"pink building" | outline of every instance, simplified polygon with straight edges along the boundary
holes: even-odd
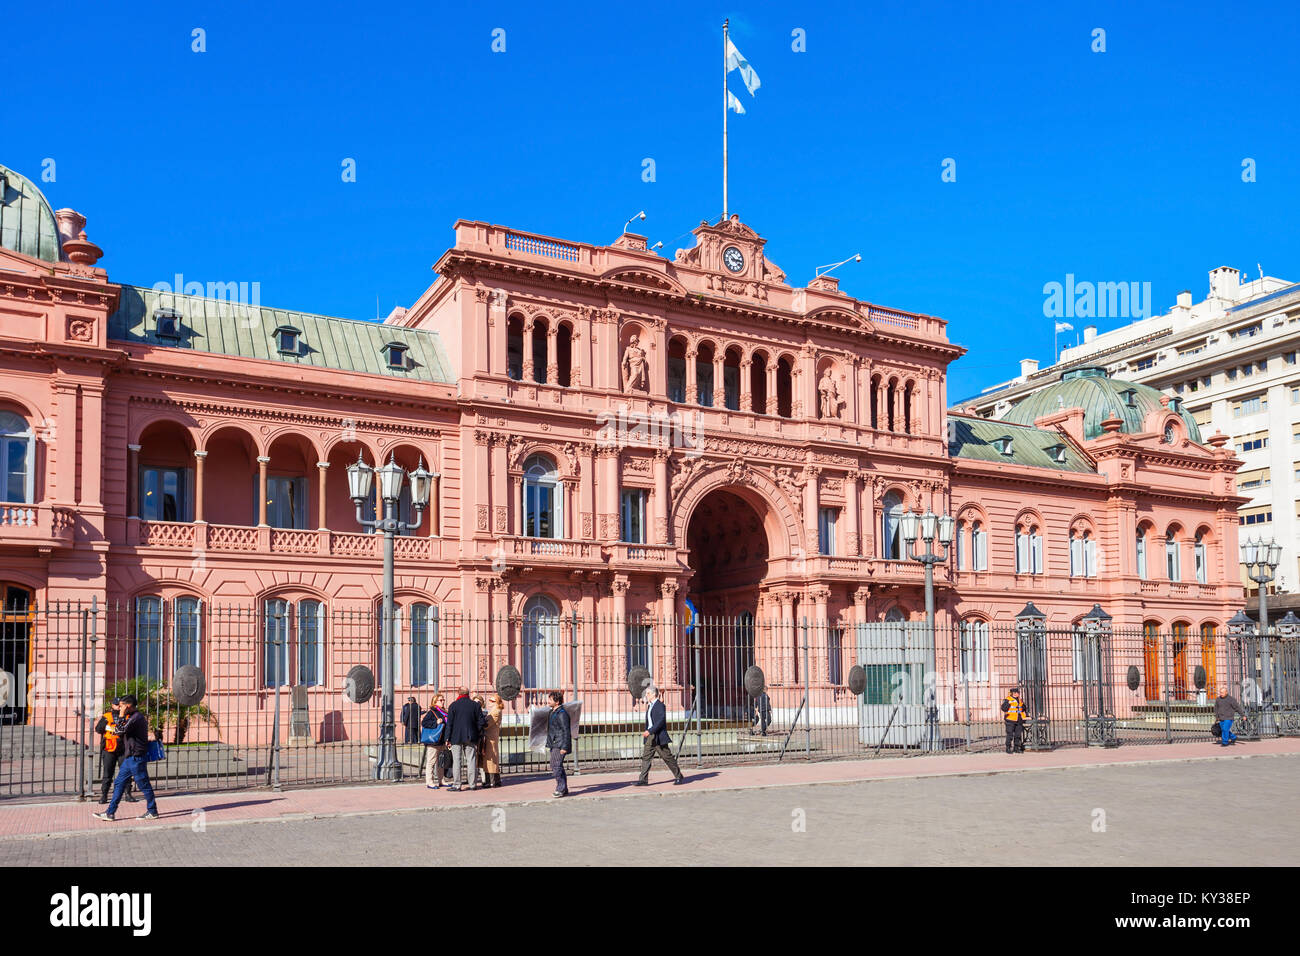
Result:
[[[439,477],[417,530],[397,540],[396,577],[404,647],[397,675],[399,697],[464,682],[486,689],[501,663],[518,665],[529,690],[582,687],[590,713],[626,710],[626,669],[644,663],[679,711],[691,705],[690,679],[735,687],[748,663],[762,665],[772,688],[817,685],[823,710],[845,700],[847,668],[871,657],[858,624],[924,620],[923,567],[900,554],[899,517],[907,509],[951,514],[958,522],[952,557],[935,569],[938,624],[968,635],[991,702],[1007,683],[995,677],[998,633],[1031,600],[1053,626],[1069,628],[1099,602],[1119,627],[1191,633],[1170,678],[1187,694],[1191,672],[1244,599],[1237,570],[1236,461],[1219,435],[1206,441],[1176,400],[1092,373],[1041,391],[996,422],[946,410],[946,367],[961,355],[943,320],[850,298],[826,275],[797,288],[766,255],[764,239],[736,218],[697,226],[693,245],[666,260],[631,233],[601,247],[460,220],[427,292],[380,323],[338,319],[241,302],[231,288],[161,291],[112,282],[74,211],[53,212],[33,183],[0,166],[0,425],[5,481],[0,509],[0,572],[9,638],[0,668],[20,678],[51,664],[32,610],[76,599],[119,608],[104,679],[201,664],[215,693],[264,728],[274,654],[265,644],[270,629],[283,629],[284,683],[307,687],[314,741],[349,736],[349,712],[337,704],[349,667],[378,664],[379,540],[358,527],[344,469],[355,459],[425,465]],[[730,622],[728,660],[696,669],[682,627],[689,605],[698,617]],[[937,668],[973,667],[941,638]],[[812,658],[799,641],[801,621],[823,629]],[[247,642],[223,650],[221,628]]]

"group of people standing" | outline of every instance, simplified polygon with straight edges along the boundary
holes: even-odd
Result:
[[[501,786],[499,742],[503,704],[498,694],[470,696],[467,688],[458,688],[456,699],[448,707],[445,694],[437,693],[422,713],[415,698],[409,697],[401,713],[407,743],[424,742],[424,767],[426,787],[439,790],[446,780],[450,791],[459,791],[465,779],[467,790],[476,790],[480,785],[486,788]]]
[[[130,792],[132,780],[146,801],[146,811],[142,819],[157,819],[158,810],[147,768],[149,741],[155,735],[150,731],[147,717],[139,711],[137,697],[126,695],[115,698],[96,723],[95,730],[101,737],[101,766],[103,775],[99,804],[108,804],[105,810],[93,814],[97,819],[113,821],[121,801],[136,802]],[[113,781],[112,796],[109,800],[109,780]]]

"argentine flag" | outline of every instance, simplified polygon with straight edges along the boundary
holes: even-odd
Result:
[[[752,97],[761,84],[760,80],[756,72],[728,37],[726,48],[726,66],[728,72],[735,70],[739,71],[748,92]],[[743,108],[736,111],[743,113]]]

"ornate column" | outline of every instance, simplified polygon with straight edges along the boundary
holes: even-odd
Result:
[[[877,430],[884,431],[889,431],[890,415],[888,404],[888,388],[885,375],[882,373],[876,389],[877,399]]]
[[[862,586],[853,591],[853,597],[856,623],[860,625],[867,623],[867,604],[870,594],[870,590],[868,586]]]
[[[753,411],[752,383],[751,379],[752,365],[752,355],[745,355],[739,365],[739,406],[742,411]]]
[[[104,432],[103,421],[103,402],[105,390],[104,379],[99,379],[81,384],[82,434],[89,446],[90,436],[102,436]],[[81,490],[79,504],[83,509],[101,511],[103,488],[102,472],[104,458],[101,450],[92,454],[82,453],[81,474]]]
[[[473,287],[474,303],[473,307],[475,320],[474,324],[476,339],[474,343],[475,359],[475,369],[480,373],[490,373],[494,364],[500,363],[504,358],[504,352],[500,358],[495,357],[492,330],[493,319],[490,310],[489,300],[492,294],[489,289],[482,287]],[[323,520],[320,527],[324,527]]]
[[[912,390],[911,397],[911,406],[909,410],[909,419],[911,426],[910,433],[914,435],[924,434],[927,431],[921,427],[919,395],[920,389],[919,385]]]
[[[440,496],[441,474],[435,471],[432,478],[429,505],[429,518],[430,524],[429,537],[435,537],[440,536]]]
[[[779,364],[779,359],[769,362],[766,368],[766,402],[765,413],[769,415],[777,415],[779,407],[777,377],[777,371]]]
[[[259,468],[258,499],[258,506],[257,511],[259,527],[267,527],[268,466],[270,461],[269,456],[258,456],[257,460]]]
[[[856,470],[851,470],[846,473],[844,480],[846,531],[845,553],[850,556],[861,555],[859,526],[860,514],[859,485],[860,477],[860,472]]]
[[[559,384],[557,349],[559,322],[554,320],[548,325],[547,336],[547,382],[555,385]]]
[[[846,371],[844,378],[845,394],[840,397],[844,402],[844,411],[843,420],[851,424],[856,424],[858,420],[858,408],[857,367],[860,359],[856,356],[850,355],[845,359]]]
[[[194,454],[195,458],[195,486],[194,523],[205,523],[204,498],[204,465],[208,452],[196,450]]]
[[[670,544],[669,533],[669,515],[670,509],[668,468],[669,448],[655,448],[654,453],[653,475],[654,479],[654,530],[653,543],[665,545]]]
[[[698,350],[693,347],[689,347],[685,354],[686,371],[685,400],[686,404],[694,405],[698,403],[697,361],[698,357]]]
[[[625,682],[625,678],[628,671],[626,630],[627,615],[626,595],[630,582],[626,575],[616,573],[611,582],[611,590],[614,602],[614,617],[611,630],[617,664],[613,677],[616,685],[621,687]]]
[[[781,638],[779,644],[781,650],[780,657],[780,678],[783,683],[791,683],[795,678],[796,670],[793,663],[796,650],[796,638],[794,622],[793,591],[783,590],[775,594],[780,607],[780,626]]]
[[[712,394],[713,408],[725,408],[725,383],[724,379],[725,357],[725,349],[720,345],[715,348],[714,363],[714,372]]]
[[[680,624],[676,615],[676,596],[679,589],[678,582],[669,580],[658,585],[661,598],[660,615],[660,623],[657,629],[659,636],[656,642],[656,654],[658,662],[655,673],[656,678],[669,685],[677,683],[676,660],[677,655],[676,636],[680,629]]]
[[[529,317],[524,320],[522,342],[523,351],[521,381],[528,383],[535,383],[533,355],[533,339],[535,324],[533,318]]]
[[[327,510],[326,506],[327,498],[327,478],[329,462],[320,460],[317,464],[318,468],[318,530],[327,530]]]
[[[808,553],[820,553],[820,547],[818,538],[819,478],[822,469],[808,465],[803,471],[804,485],[804,522]]]
[[[620,459],[618,449],[614,447],[601,448],[598,453],[601,464],[597,490],[597,496],[599,503],[599,525],[597,536],[602,541],[616,541],[619,535],[618,519],[619,509],[619,463]]]
[[[127,509],[128,517],[135,518],[140,518],[139,493],[139,453],[142,445],[136,444],[128,444],[128,496]],[[70,453],[66,459],[71,463],[72,459]]]

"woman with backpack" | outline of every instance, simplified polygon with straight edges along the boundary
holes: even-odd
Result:
[[[445,705],[445,696],[439,692],[431,701],[429,708],[421,718],[421,739],[425,744],[425,776],[427,789],[440,789],[443,775],[440,758],[446,750],[445,733],[446,712]]]

